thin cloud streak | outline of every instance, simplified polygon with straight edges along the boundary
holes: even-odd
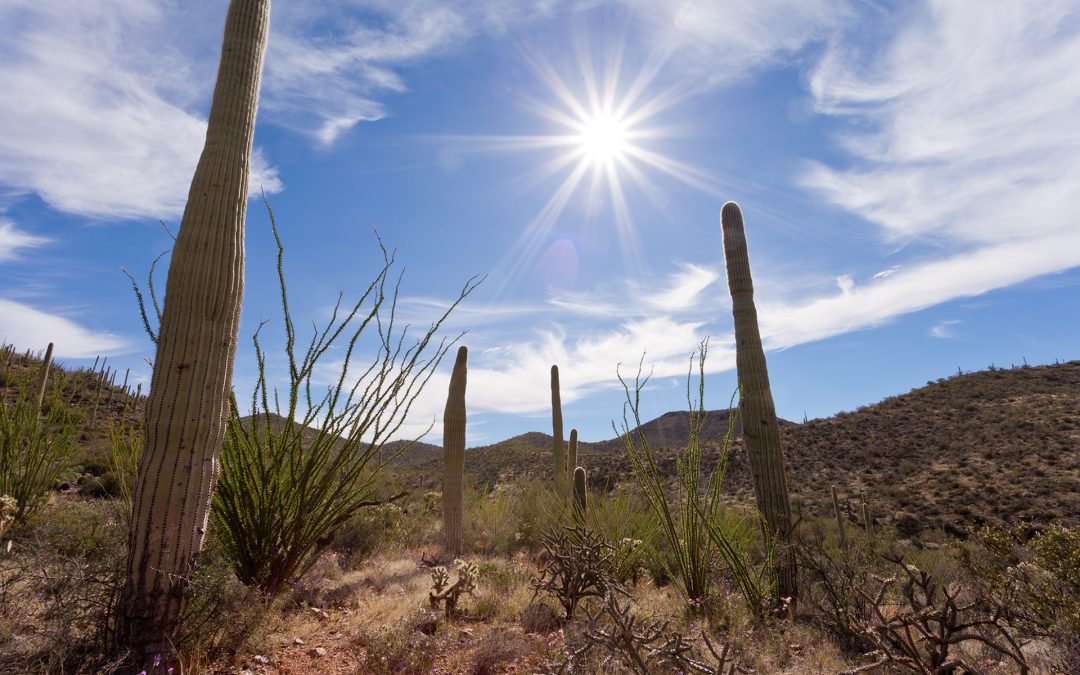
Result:
[[[18,229],[13,221],[0,217],[0,262],[8,262],[18,259],[21,250],[34,248],[48,243],[51,239],[30,234]]]
[[[61,358],[89,358],[94,356],[115,354],[127,349],[129,345],[125,340],[108,333],[97,332],[86,328],[69,319],[42,311],[18,302],[0,298],[0,337],[10,343],[29,348],[43,348],[50,342],[54,343],[54,354]]]

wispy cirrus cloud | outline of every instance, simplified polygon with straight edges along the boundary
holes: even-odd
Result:
[[[204,50],[212,49],[198,37],[207,34],[199,7],[179,9],[146,0],[111,0],[90,3],[67,0],[45,3],[12,0],[0,7],[0,89],[6,94],[0,98],[0,186],[35,193],[56,210],[97,218],[174,217],[183,209],[189,182],[205,138],[204,106],[213,73]],[[258,150],[253,157],[252,191],[274,192],[282,187],[274,170]]]
[[[30,234],[17,228],[14,222],[0,216],[0,262],[8,262],[16,259],[21,250],[34,248],[49,242],[48,238]]]

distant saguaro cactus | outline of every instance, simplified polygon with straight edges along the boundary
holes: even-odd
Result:
[[[570,430],[568,445],[567,460],[568,483],[573,484],[573,475],[578,465],[577,457],[578,445],[578,433],[576,428]]]
[[[208,121],[204,148],[197,164],[171,258],[145,422],[145,446],[134,496],[126,580],[117,610],[115,648],[138,666],[155,654],[171,654],[176,631],[190,595],[189,581],[204,540],[226,427],[244,281],[244,230],[248,193],[248,178],[263,58],[269,30],[270,0],[232,0],[228,7],[220,61]]]
[[[737,203],[729,202],[723,206],[721,216],[727,273],[735,327],[737,372],[740,389],[740,413],[745,444],[753,476],[757,506],[764,519],[769,537],[781,544],[776,560],[778,607],[790,602],[792,612],[797,595],[795,558],[791,543],[792,518],[787,486],[784,456],[780,441],[779,431],[758,324],[742,214]]]
[[[585,469],[579,466],[574,470],[573,485],[573,499],[575,510],[581,517],[587,512],[587,478]]]
[[[558,365],[552,365],[550,374],[552,409],[553,440],[554,477],[556,490],[564,496],[567,480],[567,467],[565,453],[565,446],[563,434],[563,427]]]
[[[835,486],[831,486],[831,496],[836,520],[838,527],[839,540],[840,544],[843,549],[847,549],[846,540],[846,535],[844,519],[841,509],[837,491]]]
[[[443,509],[444,515],[445,545],[447,552],[455,556],[460,555],[462,544],[463,484],[464,455],[466,439],[466,410],[465,401],[467,374],[467,347],[461,346],[458,351],[451,377],[446,405],[443,418],[444,426],[443,443],[444,451]]]
[[[40,410],[43,404],[49,371],[51,364],[54,345],[51,341],[47,347],[35,386],[37,410]]]

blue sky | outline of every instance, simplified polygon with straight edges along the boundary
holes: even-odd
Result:
[[[565,418],[587,441],[611,437],[610,420],[622,414],[616,364],[632,370],[643,353],[655,376],[643,400],[646,417],[683,407],[688,359],[699,339],[711,337],[706,404],[723,408],[734,387],[732,330],[718,217],[725,200],[743,207],[761,321],[779,415],[795,420],[853,409],[961,370],[1075,359],[1080,310],[1080,68],[1080,7],[1074,2],[689,2],[682,0],[579,2],[345,0],[317,3],[275,0],[259,113],[252,188],[266,190],[286,245],[286,267],[297,325],[323,321],[338,293],[357,294],[376,271],[375,226],[406,268],[400,312],[423,324],[475,273],[489,277],[450,321],[470,348],[469,442],[476,445],[549,425],[548,367],[560,364]],[[175,230],[201,143],[225,14],[221,2],[0,0],[0,335],[25,350],[53,341],[62,362],[87,365],[99,353],[146,383],[152,356],[122,265],[140,278],[170,241],[159,220]],[[243,398],[254,378],[249,337],[262,319],[271,351],[281,330],[268,217],[255,198],[249,207],[247,286],[235,383]],[[451,362],[446,362],[418,403],[407,430],[423,429],[441,413]]]

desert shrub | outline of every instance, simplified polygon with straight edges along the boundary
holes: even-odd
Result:
[[[420,614],[416,617],[374,629],[359,629],[352,643],[363,659],[363,668],[360,672],[376,675],[398,675],[402,673],[430,673],[437,657],[449,642],[445,631],[421,629],[430,624],[430,618],[425,614]]]
[[[60,475],[69,463],[73,452],[75,432],[79,419],[67,406],[63,396],[62,371],[56,370],[46,386],[42,406],[38,405],[38,393],[31,379],[24,377],[20,381],[13,401],[0,401],[0,496],[9,496],[16,501],[15,519],[20,520],[39,508],[46,502]]]
[[[492,675],[507,672],[507,665],[521,658],[528,650],[528,644],[523,641],[519,635],[504,631],[496,631],[487,635],[477,644],[472,656],[471,675]]]
[[[678,673],[699,673],[703,675],[745,673],[754,672],[741,667],[730,645],[717,645],[702,631],[700,641],[688,637],[672,628],[669,621],[645,618],[636,613],[629,593],[617,586],[612,586],[596,611],[588,612],[587,623],[570,637],[571,647],[563,660],[551,665],[550,670],[558,673],[626,671],[641,675],[665,672]]]
[[[394,322],[399,282],[387,288],[395,260],[383,247],[383,266],[355,304],[342,308],[340,297],[325,328],[316,330],[305,350],[299,353],[287,296],[283,265],[283,248],[271,214],[271,223],[278,249],[277,268],[283,310],[288,383],[282,395],[267,382],[266,361],[257,330],[253,338],[258,374],[251,400],[251,417],[242,418],[236,400],[232,399],[231,418],[222,452],[222,469],[213,503],[213,517],[221,529],[222,542],[241,581],[273,594],[303,574],[332,542],[335,532],[361,509],[387,500],[375,500],[380,470],[397,455],[381,452],[385,442],[400,430],[407,413],[452,343],[435,335],[451,311],[477,284],[471,279],[451,306],[415,340]],[[345,348],[334,381],[319,395],[321,387],[313,381],[326,353],[341,340]],[[371,363],[355,373],[354,353],[365,350],[374,354]]]
[[[863,654],[872,647],[862,627],[871,615],[870,602],[858,589],[882,570],[878,558],[869,541],[861,537],[852,537],[846,547],[840,547],[836,541],[827,539],[819,522],[801,530],[793,544],[800,576],[800,599],[803,609],[813,623],[832,634],[844,650]]]
[[[1055,668],[1062,672],[1075,672],[1075,667],[1080,665],[1080,527],[1051,526],[1039,531],[1026,523],[1009,527],[984,527],[973,532],[972,545],[956,547],[961,565],[975,578],[980,580],[1001,606],[1007,609],[1007,620],[1024,636],[1048,639],[1055,651]]]
[[[613,547],[612,572],[615,579],[620,582],[630,581],[636,583],[645,572],[650,551],[659,547],[659,528],[655,515],[641,493],[624,490],[618,490],[607,494],[600,493],[591,498],[586,521]]]
[[[533,600],[522,612],[521,623],[525,633],[533,633],[546,634],[557,630],[562,624],[562,620],[556,609],[546,602]]]
[[[377,550],[384,550],[397,546],[414,538],[415,521],[408,516],[402,507],[395,503],[388,503],[365,508],[361,510],[336,530],[329,548],[338,554],[338,561],[343,570],[352,570]]]
[[[521,494],[510,485],[498,485],[481,490],[476,500],[470,500],[470,504],[474,505],[475,511],[469,521],[475,529],[474,537],[477,553],[490,555],[497,551],[509,552],[515,545],[513,525],[514,517]]]
[[[14,672],[97,672],[107,669],[102,657],[109,642],[112,605],[122,585],[126,560],[126,528],[118,522],[105,504],[93,502],[75,502],[49,507],[31,514],[11,533],[13,544],[9,553],[0,548],[0,652],[3,656],[3,666]]]
[[[937,576],[906,561],[899,555],[890,554],[884,557],[895,566],[893,576],[862,581],[855,591],[869,603],[869,617],[855,617],[852,622],[870,641],[874,649],[868,656],[874,661],[848,672],[864,672],[883,667],[892,667],[915,673],[981,672],[965,652],[965,647],[979,647],[994,655],[994,659],[1009,662],[1021,673],[1031,672],[1021,641],[1008,624],[1007,611],[994,596],[982,592],[980,586],[940,582]]]

